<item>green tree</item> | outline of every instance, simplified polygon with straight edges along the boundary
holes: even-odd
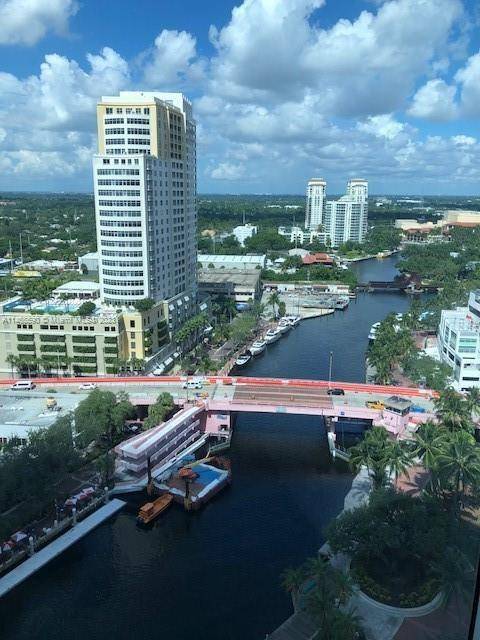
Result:
[[[150,405],[147,418],[144,421],[144,429],[150,429],[157,426],[166,420],[164,419],[174,410],[174,400],[170,393],[163,393],[159,395],[154,405]]]
[[[306,573],[303,567],[296,568],[287,568],[282,574],[282,587],[291,595],[294,611],[298,611],[299,601],[299,596],[301,588],[307,578]]]
[[[82,316],[82,317],[89,316],[95,311],[96,307],[95,303],[94,303],[90,301],[86,301],[79,307],[75,313],[75,315]]]
[[[278,291],[274,291],[269,295],[268,299],[268,303],[272,308],[275,319],[277,316],[277,308],[279,305],[280,301],[280,297]]]
[[[81,447],[85,447],[93,441],[99,440],[102,435],[105,438],[110,449],[112,447],[118,427],[118,415],[115,411],[117,400],[115,394],[109,391],[98,389],[92,390],[87,398],[81,402],[75,410],[74,414],[75,420],[75,427],[77,434],[77,440]]]

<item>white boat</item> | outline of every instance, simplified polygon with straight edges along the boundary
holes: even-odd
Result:
[[[248,353],[243,353],[237,358],[235,362],[236,366],[240,366],[238,367],[244,366],[249,362],[252,356]]]
[[[349,298],[347,297],[340,297],[342,298],[338,298],[335,304],[335,308],[338,309],[342,310],[346,308],[348,306],[349,302]]]
[[[299,323],[301,319],[301,317],[299,316],[295,316],[291,315],[293,316],[286,316],[284,319],[293,327],[297,326]]]
[[[266,333],[264,337],[264,342],[265,340],[266,344],[271,344],[277,341],[282,337],[282,332],[278,329],[269,329]]]
[[[260,354],[265,351],[266,346],[266,342],[262,340],[258,340],[254,342],[251,345],[248,350],[251,354],[253,356],[259,355]]]
[[[283,319],[279,321],[278,328],[278,329],[282,334],[286,333],[291,330],[292,326],[289,322]]]
[[[372,341],[376,339],[376,334],[377,330],[380,325],[380,322],[376,322],[371,326],[370,331],[368,337],[368,339]]]

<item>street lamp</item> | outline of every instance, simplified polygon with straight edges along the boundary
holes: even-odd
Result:
[[[332,372],[333,360],[333,351],[330,351],[329,356],[329,365],[328,384],[328,388],[330,391],[331,385]]]

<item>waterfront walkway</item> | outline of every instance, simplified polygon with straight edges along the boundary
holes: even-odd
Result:
[[[21,583],[87,534],[100,524],[120,510],[126,503],[118,499],[113,499],[105,505],[77,524],[55,540],[10,571],[10,572],[0,579],[0,598]]]

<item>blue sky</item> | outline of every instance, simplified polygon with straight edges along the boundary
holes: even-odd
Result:
[[[0,190],[91,191],[91,156],[95,151],[95,104],[98,98],[126,88],[184,92],[192,100],[198,125],[198,192],[241,193],[303,193],[309,176],[326,177],[330,193],[340,193],[349,177],[358,176],[369,178],[371,192],[476,195],[480,192],[480,61],[479,10],[471,0],[247,0],[235,3],[226,1],[104,0],[0,0]]]

